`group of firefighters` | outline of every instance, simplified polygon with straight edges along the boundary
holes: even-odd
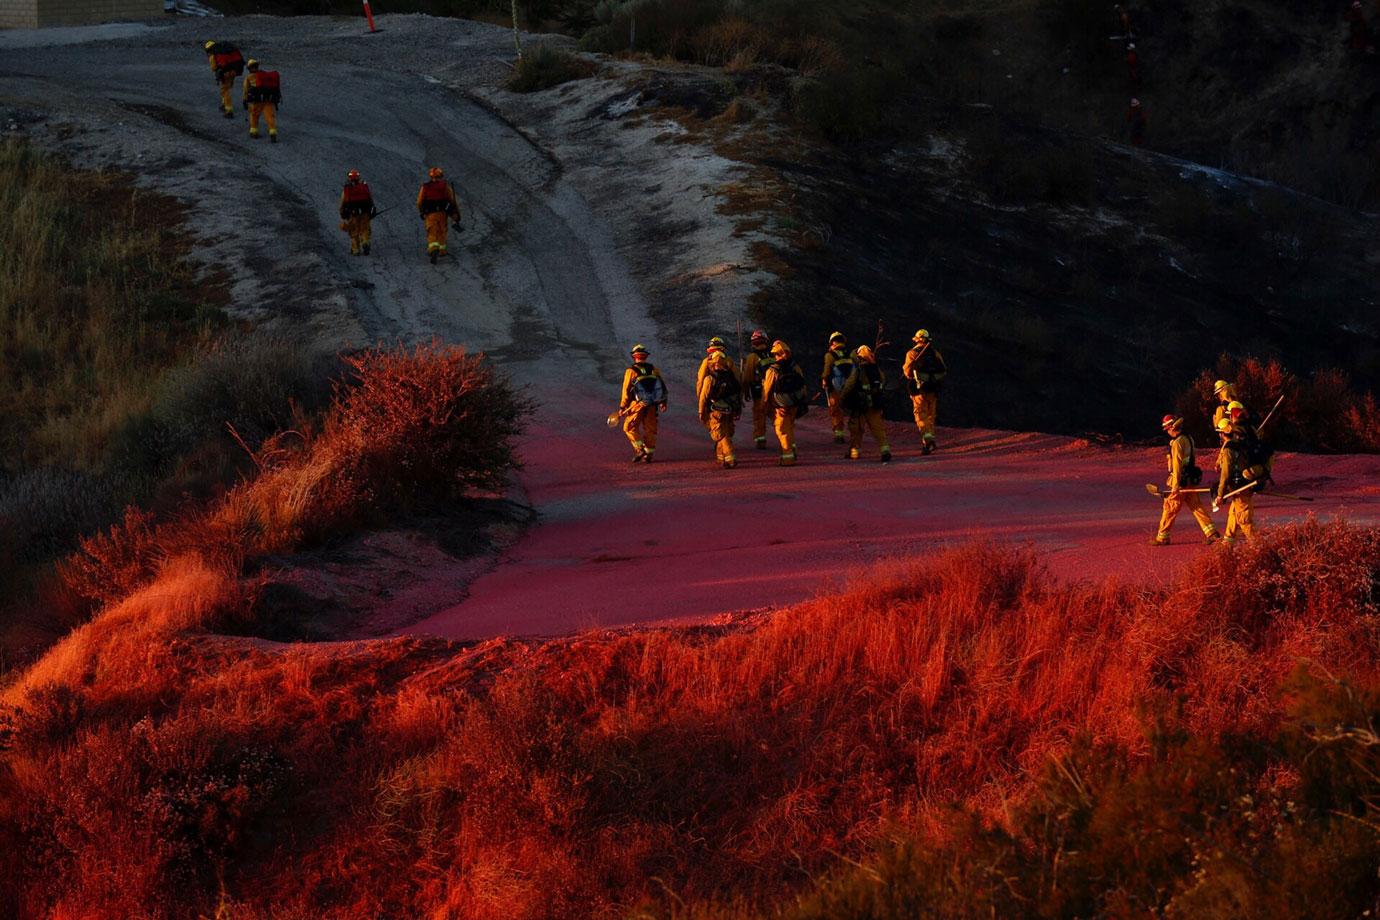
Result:
[[[259,127],[261,120],[266,124],[270,141],[275,144],[278,140],[277,123],[277,108],[282,104],[281,81],[279,72],[262,69],[258,60],[251,58],[247,60],[236,46],[228,42],[207,40],[202,45],[220,94],[220,106],[225,118],[230,119],[234,117],[232,98],[234,80],[243,74],[242,106],[248,113],[250,138],[260,138]]]
[[[883,418],[885,375],[880,368],[874,348],[865,345],[849,350],[846,337],[839,331],[829,337],[818,390],[813,389],[786,341],[770,342],[765,332],[758,330],[751,334],[750,347],[739,368],[728,354],[725,340],[717,336],[710,338],[695,383],[697,413],[715,446],[715,462],[729,470],[738,464],[732,443],[738,418],[751,405],[754,447],[766,450],[768,421],[780,448],[779,465],[790,466],[798,462],[794,425],[821,391],[825,397],[836,445],[847,443],[846,459],[860,460],[865,430],[870,432],[879,449],[881,463],[891,462],[891,451]],[[656,449],[660,415],[667,407],[667,388],[646,347],[638,343],[630,351],[631,363],[624,373],[618,411],[609,416],[610,426],[620,424],[632,447],[634,463],[652,463]],[[938,396],[948,368],[926,329],[919,329],[901,367],[921,441],[921,454],[928,455],[937,448],[935,429]]]
[[[1191,437],[1184,432],[1184,418],[1173,415],[1163,416],[1162,428],[1169,437],[1167,456],[1167,478],[1159,527],[1150,545],[1169,546],[1171,528],[1180,511],[1186,508],[1191,512],[1207,543],[1231,542],[1238,538],[1255,539],[1254,500],[1256,493],[1270,483],[1274,457],[1272,448],[1261,438],[1265,422],[1258,423],[1240,400],[1229,381],[1219,380],[1214,383],[1214,395],[1218,401],[1213,420],[1213,427],[1220,441],[1215,465],[1218,474],[1216,486],[1201,486],[1205,475],[1196,462],[1195,446]],[[1225,505],[1227,514],[1226,530],[1219,532],[1203,501],[1202,495],[1213,495],[1212,512]]]
[[[234,118],[232,96],[235,79],[243,74],[242,104],[248,113],[250,138],[260,138],[260,121],[266,125],[269,139],[274,143],[278,141],[277,110],[282,103],[281,78],[278,72],[263,69],[256,59],[246,59],[238,47],[230,42],[207,40],[202,45],[220,94],[220,106],[225,118]],[[447,251],[448,230],[452,225],[459,231],[461,213],[454,189],[445,178],[443,168],[432,166],[417,195],[416,208],[425,225],[429,261],[434,265]],[[340,229],[349,235],[351,255],[369,255],[372,220],[381,213],[375,206],[370,189],[356,169],[348,172],[339,201]]]

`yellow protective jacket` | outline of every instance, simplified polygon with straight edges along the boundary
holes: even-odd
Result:
[[[947,366],[940,352],[931,345],[919,346],[908,351],[903,362],[902,375],[909,381],[914,391],[930,393],[937,392],[947,372]]]
[[[741,378],[741,384],[744,394],[749,398],[753,398],[753,392],[759,385],[757,376],[759,367],[762,363],[770,364],[772,361],[769,350],[751,350],[744,361]]]
[[[1166,486],[1171,491],[1176,491],[1181,487],[1183,470],[1194,461],[1195,449],[1191,438],[1186,434],[1181,434],[1169,441],[1167,456],[1167,462],[1168,476]]]
[[[622,385],[620,405],[620,411],[626,410],[629,406],[638,401],[633,396],[633,385],[639,377],[636,366],[629,366],[625,371]],[[644,367],[649,370],[650,374],[660,380],[662,376],[655,366],[645,362]]]
[[[698,393],[709,371],[710,356],[708,354],[701,362],[698,369],[695,390]],[[724,353],[728,368],[737,375],[738,371],[732,359]]]

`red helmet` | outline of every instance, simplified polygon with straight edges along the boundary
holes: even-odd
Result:
[[[361,177],[358,170],[351,169],[347,174],[347,181],[352,182],[358,182]]]
[[[1166,414],[1162,419],[1161,428],[1167,431],[1172,428],[1181,426],[1183,423],[1183,418],[1172,414]]]
[[[431,167],[428,172],[429,178],[434,180],[444,178],[444,172],[442,168],[438,167]]]

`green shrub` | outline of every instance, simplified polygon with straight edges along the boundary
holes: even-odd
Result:
[[[524,93],[544,90],[571,81],[591,76],[594,70],[592,65],[567,51],[544,44],[536,44],[526,48],[508,85],[511,90]]]

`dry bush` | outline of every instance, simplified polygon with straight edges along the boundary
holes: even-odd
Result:
[[[742,627],[599,634],[535,645],[495,641],[468,648],[401,640],[357,646],[268,649],[198,635],[228,614],[208,596],[248,603],[224,575],[186,561],[73,636],[7,694],[13,737],[0,756],[0,836],[19,843],[22,910],[81,903],[88,913],[205,913],[231,902],[240,916],[462,916],[474,919],[615,916],[668,890],[667,898],[777,897],[845,857],[864,858],[885,834],[964,830],[948,808],[959,804],[985,819],[1013,820],[1019,804],[1041,794],[1046,763],[1083,763],[1078,738],[1091,734],[1108,754],[1107,774],[1173,751],[1156,739],[1185,733],[1208,744],[1251,737],[1268,751],[1287,713],[1278,691],[1302,657],[1318,672],[1375,671],[1380,533],[1313,523],[1283,529],[1261,544],[1203,557],[1164,589],[1053,582],[1032,552],[979,545],[879,567],[819,599]],[[1087,857],[1084,890],[1114,891],[1119,880]],[[1117,802],[1154,804],[1155,785]],[[987,894],[974,874],[969,903]]]
[[[1238,398],[1257,415],[1257,424],[1282,395],[1284,401],[1264,434],[1278,447],[1321,453],[1380,453],[1380,411],[1372,394],[1354,392],[1346,373],[1335,369],[1318,370],[1308,379],[1298,378],[1276,360],[1264,361],[1254,358],[1236,359],[1223,354],[1212,371],[1203,371],[1177,399],[1177,411],[1185,417],[1190,432],[1202,442],[1214,438],[1210,421],[1218,402],[1212,393],[1215,380],[1222,379],[1233,383]]]

